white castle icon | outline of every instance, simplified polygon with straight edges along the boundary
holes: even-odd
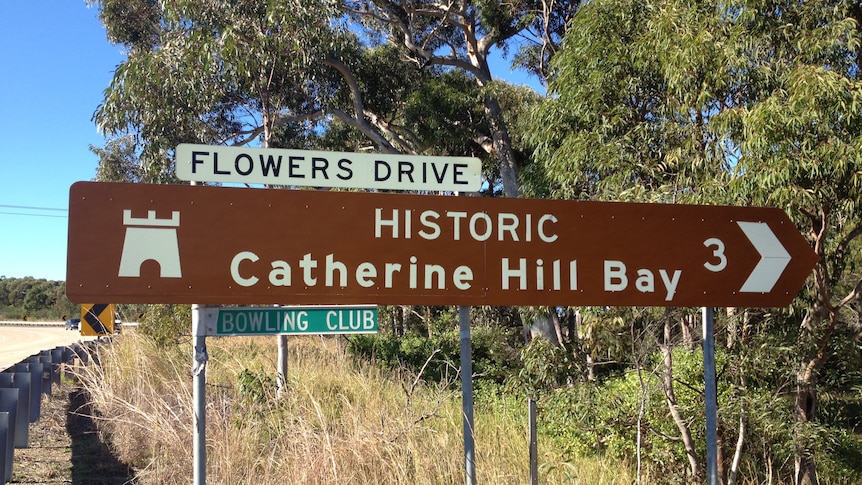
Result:
[[[180,211],[172,211],[171,219],[156,219],[156,211],[148,211],[147,218],[133,218],[130,210],[123,210],[123,220],[126,230],[118,277],[140,277],[141,266],[145,261],[154,260],[159,264],[161,278],[178,278],[182,276],[181,271],[177,233],[176,229],[180,224]]]

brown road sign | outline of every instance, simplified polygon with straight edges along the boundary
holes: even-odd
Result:
[[[813,267],[817,257],[783,210],[768,208],[620,203],[388,194],[79,182],[71,188],[67,277],[67,294],[74,301],[110,300],[121,303],[286,304],[574,305],[642,306],[725,306],[768,307],[789,305]]]

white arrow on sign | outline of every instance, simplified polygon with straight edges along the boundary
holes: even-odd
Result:
[[[739,292],[755,292],[766,293],[770,292],[789,263],[792,258],[766,223],[736,221],[739,226],[761,256],[760,260],[741,288]]]

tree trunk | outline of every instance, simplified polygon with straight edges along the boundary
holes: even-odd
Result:
[[[424,321],[426,325],[428,336],[429,338],[433,338],[434,332],[433,322],[431,308],[430,306],[422,306],[423,311]]]
[[[398,305],[394,305],[392,308],[392,330],[393,336],[398,336],[399,332],[402,328],[404,323],[404,310],[402,306]]]
[[[726,329],[726,340],[725,349],[732,349],[736,342],[739,329],[737,308],[733,307],[728,307],[726,310],[726,314],[728,318]]]
[[[671,318],[668,313],[664,319],[664,341],[661,347],[663,358],[663,372],[662,387],[666,397],[668,408],[678,429],[685,448],[690,468],[689,470],[692,483],[696,483],[700,476],[700,465],[695,452],[694,445],[690,430],[679,412],[674,391],[673,378],[673,366],[671,337],[672,329]]]
[[[564,340],[562,332],[562,325],[560,320],[559,315],[555,307],[548,307],[549,314],[553,323],[554,330],[557,338],[557,342],[559,346],[564,347]]]
[[[503,186],[503,190],[506,197],[515,198],[521,195],[519,175],[520,168],[515,157],[509,133],[498,98],[492,92],[486,91],[492,79],[487,53],[487,47],[478,47],[484,40],[477,43],[468,41],[468,50],[467,57],[470,64],[476,68],[474,75],[479,86],[486,90],[484,97],[484,105],[485,113],[488,117],[490,133],[493,150],[492,155],[498,160],[499,168]],[[469,34],[475,39],[475,31]]]
[[[725,431],[721,423],[718,423],[716,437],[717,468],[718,483],[722,484],[726,483],[727,471],[725,466],[724,447],[725,441],[724,437]]]
[[[743,446],[745,442],[747,409],[744,396],[740,395],[738,397],[740,404],[740,416],[738,430],[738,436],[733,457],[727,477],[726,485],[736,485],[738,473],[742,455]],[[746,389],[746,379],[744,374],[744,370],[740,370],[739,385],[740,389]]]
[[[277,393],[277,398],[283,398],[287,390],[288,364],[288,352],[289,344],[287,335],[277,335],[277,371],[276,375]],[[270,111],[269,98],[265,90],[261,95],[261,112],[264,138],[263,143],[263,148],[272,148],[273,128],[274,119]]]
[[[794,480],[795,485],[818,485],[815,460],[810,451],[811,447],[808,438],[804,433],[804,428],[816,420],[817,390],[818,371],[826,360],[828,343],[837,323],[837,311],[822,302],[829,301],[827,292],[827,296],[821,297],[820,302],[816,302],[811,310],[804,318],[801,325],[801,332],[798,343],[804,357],[797,370],[796,381],[795,413],[796,431],[795,435]],[[822,277],[818,281],[826,281]]]
[[[806,366],[797,374],[797,384],[795,410],[797,427],[814,421],[816,417],[816,404],[817,394],[816,385],[813,381],[812,374]],[[796,439],[795,466],[795,485],[819,485],[814,458],[806,449],[806,438],[797,435]]]
[[[408,329],[409,323],[409,319],[411,315],[411,306],[407,305],[401,305],[401,317],[402,315],[401,322],[402,323],[401,330],[401,335],[403,336],[407,335],[409,328]]]
[[[570,307],[568,307],[566,311],[566,318],[568,338],[569,343],[573,345],[577,344],[580,347],[580,342],[579,333],[581,316],[579,311],[577,311]]]
[[[513,198],[520,197],[519,167],[515,158],[509,133],[499,103],[496,98],[486,94],[485,101],[485,111],[488,116],[493,146],[493,155],[498,159],[500,172],[505,196]]]
[[[683,316],[681,320],[681,327],[683,338],[683,344],[687,349],[692,350],[696,347],[695,338],[695,330],[694,330],[699,322],[699,315],[695,314]]]

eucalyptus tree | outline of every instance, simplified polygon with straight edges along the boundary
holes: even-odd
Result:
[[[732,93],[727,77],[727,58],[721,47],[728,36],[727,21],[717,6],[702,3],[630,0],[626,1],[598,1],[585,4],[574,18],[561,49],[554,58],[548,97],[540,106],[533,121],[532,139],[536,148],[534,164],[524,176],[529,194],[560,198],[647,201],[671,203],[701,202],[728,178],[730,164],[725,141],[712,127],[712,119],[726,108]],[[680,317],[672,313],[652,312],[652,319],[664,329],[655,336],[662,354],[662,389],[685,451],[690,480],[700,480],[702,470],[688,417],[682,415],[675,390],[672,350],[676,343],[673,327]]]
[[[151,0],[104,0],[99,2],[101,19],[111,41],[124,45],[128,53],[127,58],[118,68],[94,117],[100,128],[108,134],[134,133],[139,136],[145,166],[158,168],[159,176],[150,179],[169,179],[172,173],[170,150],[180,142],[242,145],[260,140],[264,146],[270,145],[275,126],[321,118],[323,93],[333,90],[334,71],[323,65],[326,56],[345,42],[345,36],[329,22],[332,15],[328,2],[282,1],[223,2],[216,0],[185,0],[164,3]]]
[[[858,308],[862,292],[859,250],[862,233],[862,48],[862,10],[856,2],[746,2],[742,2],[737,21],[745,28],[736,45],[745,58],[736,67],[750,91],[751,101],[727,114],[728,132],[739,141],[740,157],[732,187],[740,200],[787,208],[819,256],[810,285],[800,305],[804,312],[796,338],[795,387],[796,448],[794,481],[798,484],[818,484],[816,460],[823,451],[816,438],[818,399],[824,366],[842,356],[835,353],[838,336],[860,335]]]
[[[540,74],[545,73],[547,60],[552,56],[565,30],[566,22],[580,2],[538,2],[530,0],[503,2],[482,0],[388,1],[347,0],[341,3],[345,11],[356,22],[364,26],[369,42],[399,45],[406,60],[422,68],[430,66],[443,66],[467,72],[483,90],[483,104],[489,128],[487,148],[497,162],[505,196],[516,197],[520,194],[519,174],[521,166],[512,145],[511,137],[499,98],[490,87],[493,80],[489,59],[493,47],[507,47],[514,37],[521,35],[536,41],[543,48],[523,49],[518,63]]]
[[[794,305],[798,320],[788,313],[769,312],[784,319],[784,326],[799,324],[793,341],[782,343],[795,348],[795,484],[817,484],[816,457],[825,460],[824,441],[818,438],[817,404],[821,373],[830,360],[847,358],[835,353],[837,336],[859,335],[860,259],[862,172],[862,126],[860,68],[862,10],[853,2],[787,2],[766,0],[710,3],[657,0],[645,2],[595,1],[583,7],[571,25],[563,47],[555,59],[549,97],[537,112],[534,136],[536,162],[530,169],[531,191],[560,197],[769,205],[786,208],[820,257],[811,282]]]
[[[732,160],[728,155],[725,141],[716,133],[709,122],[733,100],[732,86],[727,82],[727,62],[721,48],[729,28],[713,4],[667,1],[597,2],[585,5],[574,20],[555,63],[548,96],[536,114],[532,139],[536,149],[536,162],[528,176],[534,181],[527,189],[531,194],[573,199],[646,200],[665,202],[690,202],[704,199],[703,185],[718,186],[726,180]]]
[[[145,181],[145,167],[141,166],[136,149],[137,145],[134,135],[129,134],[109,139],[104,147],[100,148],[92,145],[88,148],[99,158],[99,166],[97,167],[95,180],[106,182],[128,182],[133,183]]]
[[[260,142],[263,146],[330,143],[346,149],[375,150],[391,153],[480,155],[489,118],[474,111],[483,103],[475,88],[439,66],[421,67],[400,61],[403,53],[392,45],[368,45],[340,24],[332,2],[263,1],[229,2],[214,0],[187,0],[176,2],[102,0],[98,6],[110,39],[128,48],[128,59],[119,66],[94,119],[109,134],[135,133],[142,146],[141,154],[152,174],[147,180],[169,179],[172,172],[169,150],[181,141],[239,145]],[[448,134],[423,125],[427,119],[432,123],[445,110],[458,119],[448,125]],[[432,105],[420,94],[435,92],[442,105]]]
[[[350,37],[330,22],[334,12],[327,1],[236,2],[213,0],[183,0],[162,3],[149,0],[102,0],[100,4],[100,16],[110,40],[127,46],[129,56],[117,69],[95,118],[101,129],[111,134],[133,133],[141,140],[142,169],[148,181],[170,181],[173,177],[171,152],[177,144],[185,142],[241,145],[257,143],[272,148],[276,128],[281,125],[315,121],[323,117],[322,107],[336,89],[338,72],[328,66],[340,67],[342,62],[329,56],[349,43]],[[279,336],[278,382],[280,391],[287,375],[287,344],[285,336]],[[356,122],[360,124],[365,121],[360,113]]]

